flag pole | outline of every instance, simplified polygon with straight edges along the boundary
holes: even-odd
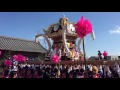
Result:
[[[59,60],[58,67],[58,78],[60,78],[60,62]]]
[[[85,38],[83,36],[83,47],[84,59],[85,71],[85,77],[88,78],[87,69],[87,64],[86,60],[85,47]]]

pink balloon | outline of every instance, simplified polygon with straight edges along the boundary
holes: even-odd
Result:
[[[9,66],[13,63],[9,60],[5,60],[4,65]]]
[[[75,25],[76,32],[79,37],[82,38],[88,34],[90,34],[92,31],[92,25],[88,19],[84,20],[84,19],[83,15],[79,21],[78,19],[78,21]]]
[[[52,60],[52,62],[56,64],[57,63],[59,62],[59,56],[57,55],[53,55]]]

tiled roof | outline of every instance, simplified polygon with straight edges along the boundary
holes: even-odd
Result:
[[[91,60],[95,60],[99,57],[95,56],[92,56],[88,59]]]
[[[34,41],[26,40],[15,38],[8,37],[2,36],[0,36],[0,50],[4,50],[19,51],[32,52],[36,52],[45,53],[48,51],[39,43],[37,43]]]

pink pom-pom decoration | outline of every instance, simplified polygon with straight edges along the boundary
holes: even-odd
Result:
[[[84,61],[84,57],[81,57],[81,61]]]
[[[25,62],[26,61],[26,57],[22,56],[24,55],[19,54],[18,55],[14,55],[13,58],[15,60],[19,62]]]
[[[85,21],[83,15],[80,20],[77,20],[79,21],[75,24],[75,28],[77,35],[81,38],[82,38],[88,34],[90,34],[92,31],[92,25],[88,19],[86,20]]]
[[[18,58],[17,54],[16,56],[15,54],[13,57],[14,60],[17,60]]]
[[[4,64],[5,66],[9,66],[13,63],[9,60],[5,60]]]
[[[53,55],[52,60],[53,63],[57,64],[59,61],[59,56],[57,55]]]
[[[108,54],[109,53],[105,52],[103,54],[104,57],[108,56]]]
[[[21,62],[25,62],[26,61],[26,57],[23,57],[21,61]]]

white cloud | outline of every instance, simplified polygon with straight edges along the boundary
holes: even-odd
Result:
[[[116,26],[113,30],[109,31],[111,34],[120,34],[120,26]]]

